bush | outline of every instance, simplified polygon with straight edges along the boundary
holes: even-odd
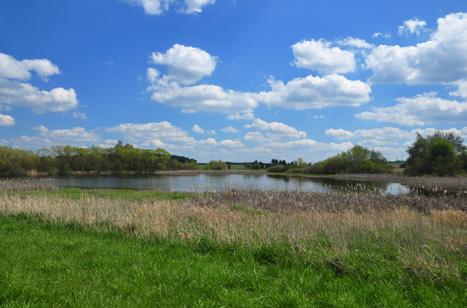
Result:
[[[408,175],[421,175],[434,174],[439,176],[454,175],[463,171],[466,170],[467,154],[466,150],[461,140],[451,133],[445,134],[438,132],[433,135],[425,138],[421,135],[417,135],[417,138],[413,145],[409,147],[408,151],[409,157],[406,163],[407,166],[404,172]]]
[[[227,163],[220,160],[212,160],[214,161],[210,161],[207,165],[207,169],[210,170],[226,170],[228,169],[228,165]]]
[[[268,168],[267,170],[268,172],[277,173],[281,173],[286,172],[288,168],[286,167],[288,166],[282,165],[278,164],[280,165],[275,165]]]
[[[345,173],[349,174],[362,173],[383,173],[391,171],[391,167],[381,153],[376,151],[372,151],[360,146],[354,146],[351,150],[329,158],[323,161],[314,164],[304,169],[306,173],[319,174],[334,174]]]

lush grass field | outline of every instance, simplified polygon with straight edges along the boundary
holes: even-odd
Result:
[[[353,193],[332,193],[328,194],[269,191],[223,192],[207,194],[170,193],[124,190],[96,190],[62,189],[23,182],[8,184],[0,194],[0,306],[12,307],[61,306],[83,307],[132,306],[193,307],[317,307],[463,307],[467,306],[466,294],[467,260],[465,199],[461,196],[428,197],[412,196],[395,197]]]
[[[52,197],[60,197],[78,200],[84,198],[104,198],[118,200],[136,201],[159,200],[181,200],[188,199],[194,194],[187,192],[168,192],[146,191],[126,189],[90,189],[68,188],[59,188],[61,189],[47,191],[37,190],[30,190],[14,192],[15,195],[45,197],[43,196]],[[0,191],[0,194],[4,194],[8,192]]]
[[[275,307],[316,306],[357,307],[367,306],[380,307],[438,307],[442,306],[465,307],[465,260],[457,259],[458,265],[464,266],[462,277],[450,276],[436,278],[429,275],[420,274],[403,267],[397,258],[397,247],[391,243],[365,237],[355,239],[350,250],[338,260],[324,254],[305,256],[285,245],[249,246],[216,243],[202,238],[195,241],[140,239],[122,233],[103,231],[99,227],[87,228],[59,223],[51,224],[37,218],[21,216],[11,217],[0,216],[0,306],[165,306],[169,307],[190,306],[264,306]],[[319,245],[327,245],[324,237]]]

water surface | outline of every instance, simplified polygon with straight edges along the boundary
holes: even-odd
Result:
[[[347,191],[376,192],[395,195],[410,193],[410,188],[399,183],[394,183],[346,181],[326,179],[274,176],[269,175],[247,174],[197,174],[195,175],[164,175],[142,176],[86,176],[64,177],[54,178],[53,181],[59,186],[63,187],[121,189],[121,188],[170,192],[215,191],[235,188],[236,189],[277,190],[286,191],[324,192],[337,191]]]

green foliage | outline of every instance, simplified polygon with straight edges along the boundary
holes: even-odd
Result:
[[[219,160],[211,160],[206,166],[207,169],[210,170],[225,170],[229,169],[229,167],[227,163],[223,161]]]
[[[409,175],[421,175],[434,174],[440,176],[453,175],[467,170],[466,165],[467,150],[463,144],[462,138],[452,133],[448,133],[436,132],[435,134],[426,138],[418,134],[415,142],[408,150],[409,158],[407,159],[405,173]]]
[[[425,307],[444,306],[465,307],[465,283],[462,276],[450,275],[436,279],[419,273],[399,259],[397,241],[389,240],[382,235],[373,237],[363,234],[355,234],[354,239],[343,252],[337,253],[327,246],[325,238],[317,238],[312,249],[300,252],[286,244],[265,245],[260,243],[250,246],[239,244],[226,245],[203,237],[186,242],[156,239],[150,240],[139,240],[130,236],[98,229],[94,230],[76,225],[48,224],[33,218],[0,218],[0,304],[9,307],[55,306],[86,307],[158,306],[165,307],[348,307]],[[449,260],[459,267],[465,266],[464,260],[451,252],[439,251],[439,258]],[[423,246],[432,245],[430,241]]]
[[[33,167],[37,165],[39,159],[33,152],[15,149],[8,147],[1,146],[0,149],[0,175],[8,176],[25,175],[27,171],[32,169]]]
[[[196,161],[185,157],[172,155],[168,152],[162,149],[151,150],[135,148],[131,145],[119,142],[114,148],[102,148],[98,147],[84,148],[68,146],[59,146],[41,150],[36,153],[7,147],[0,147],[0,176],[21,176],[32,170],[48,174],[68,174],[74,172],[91,172],[100,173],[104,172],[121,173],[148,173],[160,170],[196,169]]]
[[[351,150],[329,158],[323,161],[313,164],[305,169],[305,173],[322,174],[337,174],[344,173],[348,174],[369,173],[383,173],[391,171],[391,166],[380,152],[369,150],[361,146],[354,146]]]
[[[274,165],[268,168],[267,171],[273,173],[282,173],[287,171],[288,169],[287,165],[283,165],[279,164],[278,165]]]

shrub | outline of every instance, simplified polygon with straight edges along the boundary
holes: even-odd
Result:
[[[288,166],[282,165],[278,164],[280,165],[275,165],[268,168],[267,170],[268,172],[277,173],[281,173],[286,172],[288,168],[286,167]]]
[[[228,165],[227,163],[220,160],[211,160],[207,165],[207,169],[210,170],[226,170],[228,169]]]

